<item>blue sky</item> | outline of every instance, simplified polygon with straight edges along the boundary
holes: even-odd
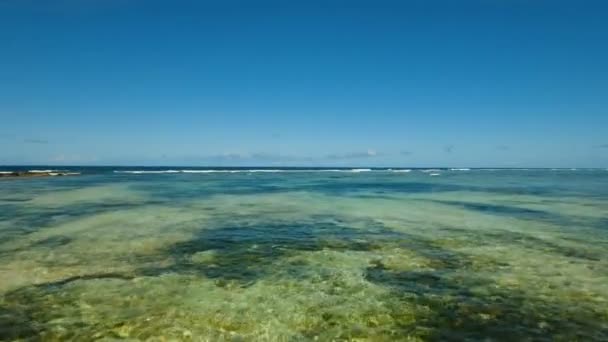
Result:
[[[274,1],[0,0],[0,164],[193,165],[490,166],[517,167],[608,167],[608,1],[479,0],[447,1]]]

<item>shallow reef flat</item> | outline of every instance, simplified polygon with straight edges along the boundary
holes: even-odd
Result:
[[[84,174],[74,178],[44,178],[0,183],[0,341],[84,340],[301,341],[311,340],[402,341],[489,340],[608,341],[608,173],[533,171],[474,171],[445,171],[435,178],[421,172],[291,173]]]

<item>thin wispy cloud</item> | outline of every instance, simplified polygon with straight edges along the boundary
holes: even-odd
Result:
[[[47,144],[49,143],[48,140],[40,139],[24,139],[23,141],[24,143],[33,144]]]
[[[603,144],[599,145],[594,146],[597,148],[608,148],[608,144]]]
[[[203,156],[201,159],[224,161],[273,161],[271,162],[280,161],[293,161],[305,159],[297,156],[262,152],[244,153],[229,152],[231,153],[225,153],[214,155],[207,156]]]
[[[4,140],[7,139],[14,139],[14,136],[9,134],[0,134],[0,139]]]
[[[212,159],[231,160],[238,160],[250,158],[251,157],[247,154],[241,153],[224,153],[220,154],[214,155],[200,157],[200,158],[205,159]]]
[[[341,154],[331,154],[326,156],[326,159],[334,160],[355,159],[371,158],[378,157],[380,154],[376,151],[372,149],[368,149],[367,151],[360,152],[356,152]]]
[[[50,162],[54,163],[63,164],[76,164],[83,163],[85,164],[98,162],[99,158],[95,156],[84,156],[76,154],[59,154],[50,158]]]
[[[412,154],[412,152],[410,151],[403,150],[405,151],[401,151],[400,154],[403,156],[408,156]]]

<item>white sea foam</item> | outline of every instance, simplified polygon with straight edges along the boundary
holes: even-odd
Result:
[[[113,170],[114,173],[139,174],[155,174],[178,173],[200,173],[204,174],[209,173],[239,173],[262,172],[283,172],[287,170],[280,170],[252,169],[250,170]]]
[[[430,176],[438,176],[441,174],[439,173],[429,173]]]
[[[64,175],[79,175],[82,173],[78,172],[67,172],[56,170],[29,170],[26,172],[33,173],[45,173],[51,176]],[[0,171],[0,174],[11,174],[16,172],[18,171]]]
[[[439,169],[427,169],[425,170],[421,170],[421,172],[430,173],[436,173],[440,171]]]
[[[155,174],[174,173],[178,173],[181,171],[173,170],[128,170],[124,171],[120,170],[115,170],[114,173],[118,173],[137,174]]]
[[[190,169],[178,170],[114,170],[113,173],[136,174],[154,174],[177,173],[197,174],[220,173],[283,173],[281,172],[297,173],[332,172],[338,172],[355,173],[377,171],[385,171],[383,170],[374,170],[367,168],[356,168],[352,169],[258,169],[236,170],[225,169],[205,170],[194,170]],[[409,172],[412,170],[388,170],[394,172]]]
[[[470,171],[470,168],[450,168],[451,171]]]
[[[29,173],[48,173],[57,172],[60,170],[28,170]]]
[[[391,172],[400,173],[408,173],[412,171],[409,169],[398,169],[396,170],[390,170]]]
[[[374,170],[368,169],[311,169],[305,170],[307,169],[303,169],[301,170],[291,170],[289,171],[300,172],[337,172],[350,173],[367,172],[372,171]]]
[[[227,171],[219,170],[181,170],[182,173],[208,173],[221,172],[225,172]]]

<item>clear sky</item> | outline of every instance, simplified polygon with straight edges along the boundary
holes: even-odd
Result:
[[[270,1],[0,0],[0,164],[193,165],[495,166],[510,167],[608,167],[608,1],[509,0],[415,1]]]

